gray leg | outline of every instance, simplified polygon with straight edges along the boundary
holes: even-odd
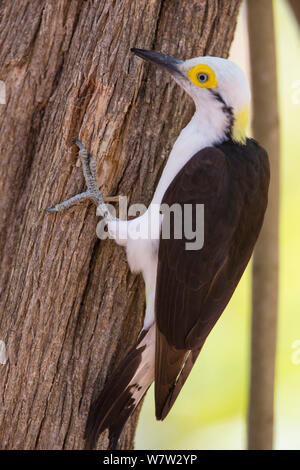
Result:
[[[68,208],[77,203],[84,200],[90,200],[94,202],[102,216],[108,221],[115,220],[109,211],[105,203],[102,195],[97,186],[96,171],[96,165],[92,155],[87,152],[83,144],[77,139],[75,142],[79,149],[79,155],[81,159],[84,177],[88,189],[84,192],[76,195],[63,202],[56,205],[52,208],[45,209],[49,212],[58,212],[67,208]]]

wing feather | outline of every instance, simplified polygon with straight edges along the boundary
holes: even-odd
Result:
[[[248,140],[246,147],[229,142],[216,147],[207,147],[196,154],[183,168],[174,179],[165,193],[162,203],[170,205],[177,203],[183,208],[185,204],[191,204],[193,211],[193,224],[195,224],[195,212],[196,204],[204,204],[204,247],[199,250],[189,251],[185,249],[185,243],[190,241],[183,236],[180,240],[174,238],[174,221],[171,217],[171,239],[161,238],[159,248],[155,305],[157,330],[156,339],[155,388],[156,412],[158,419],[163,419],[171,408],[197,357],[208,335],[229,301],[249,260],[261,227],[267,203],[267,196],[269,180],[269,170],[267,154],[254,140]],[[169,222],[164,217],[163,224]]]

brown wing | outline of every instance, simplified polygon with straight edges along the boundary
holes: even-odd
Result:
[[[155,390],[156,414],[158,419],[163,419],[173,404],[192,367],[207,336],[228,303],[250,258],[253,248],[261,227],[266,206],[269,177],[268,160],[265,151],[252,140],[248,140],[246,147],[238,145],[230,141],[216,147],[209,147],[202,150],[191,159],[178,174],[167,190],[162,202],[171,206],[176,203],[183,208],[184,204],[190,204],[193,208],[193,228],[195,229],[196,204],[204,204],[204,244],[201,250],[186,251],[187,238],[174,239],[174,221],[171,217],[170,239],[161,238],[159,249],[156,294],[156,320],[157,326],[155,372]],[[163,225],[169,221],[164,218]]]

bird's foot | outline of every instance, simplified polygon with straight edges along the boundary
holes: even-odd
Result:
[[[83,144],[77,139],[75,142],[79,149],[79,155],[81,159],[83,171],[84,176],[87,188],[86,191],[76,195],[58,204],[51,208],[45,209],[49,212],[58,212],[70,207],[79,202],[86,200],[90,200],[95,203],[99,210],[105,218],[110,219],[112,217],[107,208],[102,195],[97,185],[96,168],[96,164],[91,154],[87,152]]]

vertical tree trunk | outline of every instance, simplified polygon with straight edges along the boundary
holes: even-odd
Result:
[[[135,338],[142,324],[144,308],[144,288],[140,277],[129,274],[124,251],[111,241],[100,242],[95,235],[96,220],[94,207],[83,204],[66,212],[52,216],[44,209],[84,189],[84,182],[77,164],[77,153],[71,141],[79,137],[96,158],[100,187],[105,195],[126,194],[131,202],[149,203],[164,162],[178,133],[192,115],[192,102],[167,75],[131,56],[130,47],[154,49],[184,58],[205,54],[226,56],[233,36],[240,0],[112,0],[94,1],[72,0],[26,0],[19,2],[3,0],[0,12],[0,79],[6,83],[6,105],[0,105],[1,120],[0,278],[0,340],[5,342],[8,358],[6,365],[0,364],[0,440],[2,449],[82,449],[83,432],[94,385],[99,389]],[[127,426],[122,437],[122,448],[132,448],[137,414]],[[98,447],[106,449],[108,439],[102,435]]]
[[[248,436],[248,449],[271,449],[273,440],[274,365],[275,361],[278,295],[278,228],[279,206],[279,133],[275,44],[272,0],[248,0],[248,21],[251,65],[253,114],[253,135],[267,151],[269,155],[271,167],[271,179],[268,206],[262,231],[255,249],[253,263],[252,308],[251,376],[249,413]]]

